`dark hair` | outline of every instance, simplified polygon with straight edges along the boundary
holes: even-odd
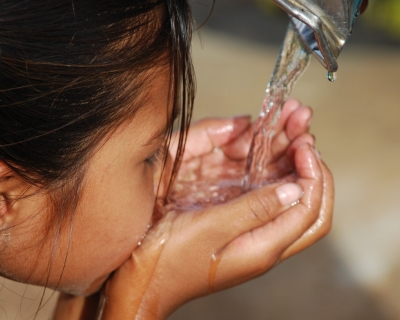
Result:
[[[104,135],[104,129],[117,124],[135,111],[131,109],[133,99],[139,96],[144,80],[140,75],[147,69],[158,64],[170,64],[173,72],[175,102],[181,101],[181,127],[185,129],[189,121],[194,91],[190,53],[191,20],[189,7],[186,1],[89,0],[65,0],[51,1],[21,0],[1,3],[0,8],[0,46],[1,50],[0,87],[0,159],[6,163],[17,173],[29,181],[42,186],[48,186],[72,177],[86,160],[89,151],[98,137]]]
[[[56,235],[67,218],[73,219],[73,212],[77,203],[86,161],[97,144],[107,133],[136,112],[140,107],[140,94],[149,83],[146,71],[155,66],[170,66],[172,83],[170,88],[174,98],[174,114],[180,114],[178,123],[180,132],[177,159],[174,168],[174,176],[182,152],[191,116],[195,87],[190,52],[192,21],[190,9],[187,0],[44,0],[15,0],[0,3],[0,42],[1,54],[0,77],[0,160],[7,164],[14,172],[32,184],[49,192],[54,208]],[[172,122],[168,134],[172,134]]]

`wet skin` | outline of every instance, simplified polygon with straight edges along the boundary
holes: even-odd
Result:
[[[162,69],[147,90],[143,105],[136,115],[111,132],[97,147],[93,156],[89,159],[78,206],[75,212],[71,236],[69,222],[62,228],[58,242],[55,244],[55,234],[51,230],[48,234],[49,217],[53,214],[50,209],[48,197],[43,193],[28,185],[7,168],[4,163],[0,163],[0,194],[5,195],[10,199],[16,199],[23,195],[32,195],[10,203],[2,202],[0,224],[3,230],[9,234],[6,241],[1,241],[0,268],[1,275],[23,282],[54,287],[61,291],[81,295],[90,294],[98,290],[111,273],[129,258],[149,226],[155,202],[155,192],[158,182],[160,165],[154,157],[164,143],[167,120],[172,111],[169,99],[169,77],[167,69]],[[50,263],[54,263],[49,275],[48,267]],[[52,257],[54,245],[56,246],[54,258]]]
[[[111,277],[102,293],[105,299],[102,319],[163,319],[187,301],[202,295],[234,286],[265,272],[283,260],[311,245],[330,230],[333,199],[333,184],[331,174],[313,147],[314,139],[308,132],[311,111],[293,100],[285,105],[272,146],[276,168],[282,163],[298,171],[294,183],[270,185],[250,192],[226,203],[198,210],[189,210],[179,214],[173,211],[168,212],[161,221],[151,228],[141,246],[134,250],[131,256]],[[209,159],[211,153],[216,155],[220,167],[228,161],[242,161],[247,154],[253,128],[248,117],[241,117],[234,119],[208,119],[192,125],[184,157],[185,162]],[[85,310],[85,299],[63,295],[59,302],[56,320],[77,319]],[[73,316],[70,312],[71,308],[76,311]],[[290,205],[299,198],[297,205]]]

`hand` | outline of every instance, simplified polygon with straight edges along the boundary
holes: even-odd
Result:
[[[240,116],[229,119],[204,119],[192,125],[190,129],[185,150],[181,171],[185,171],[188,166],[193,166],[192,161],[201,159],[206,166],[209,162],[217,160],[222,167],[228,163],[236,161],[244,161],[247,157],[253,133],[253,126],[250,122],[250,116]],[[308,134],[309,124],[312,114],[311,109],[303,106],[296,100],[288,100],[283,107],[281,115],[275,128],[276,133],[273,139],[272,146],[272,154],[273,162],[277,162],[286,151],[292,156],[293,152],[300,143],[305,143],[314,144],[314,138]],[[175,154],[176,150],[176,146],[172,148],[171,153]],[[297,140],[295,144],[289,145],[295,140],[301,137],[301,140]]]
[[[312,146],[314,139],[308,132],[307,124],[312,112],[295,101],[289,101],[284,108],[272,146],[274,158],[273,165],[280,169],[280,164],[285,163],[284,173],[291,174],[292,169],[296,170],[298,176],[290,178],[293,182],[271,184],[240,196],[225,203],[205,208],[178,213],[171,211],[151,229],[142,243],[108,281],[104,292],[105,302],[102,319],[163,319],[177,308],[191,299],[233,286],[253,278],[297,252],[304,249],[326,234],[330,230],[333,199],[333,183],[331,174]],[[247,154],[252,129],[248,118],[241,118],[222,120],[209,119],[195,124],[191,129],[184,158],[188,165],[192,159],[207,159],[217,149],[217,159],[222,167],[232,161],[243,161]],[[299,198],[299,204],[290,205]],[[200,168],[204,178],[207,173]],[[224,130],[228,125],[233,129]]]
[[[190,129],[182,164],[170,198],[175,202],[184,206],[199,204],[203,207],[205,204],[214,205],[239,196],[242,192],[242,183],[245,173],[245,168],[250,145],[253,135],[253,126],[248,115],[229,119],[205,119],[193,125]],[[276,133],[271,144],[271,157],[265,171],[272,173],[269,180],[288,180],[295,169],[293,165],[293,154],[298,146],[305,143],[314,144],[314,139],[308,132],[311,115],[311,109],[302,106],[295,100],[289,100],[284,106],[281,117],[274,129]],[[176,152],[176,148],[172,148],[172,155]]]

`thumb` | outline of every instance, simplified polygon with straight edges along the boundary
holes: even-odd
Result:
[[[202,217],[203,221],[208,224],[204,230],[207,230],[207,234],[213,235],[218,234],[223,236],[223,240],[228,242],[234,239],[240,235],[253,229],[261,226],[273,220],[295,202],[301,198],[303,194],[302,188],[297,183],[287,183],[278,185],[269,185],[259,189],[252,191],[224,204],[209,208],[202,213],[209,218]],[[217,237],[221,240],[221,237]]]

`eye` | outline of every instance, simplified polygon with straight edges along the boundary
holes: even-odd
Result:
[[[145,162],[152,166],[153,166],[157,164],[162,160],[164,156],[165,150],[164,146],[160,146],[150,157],[146,158]]]

